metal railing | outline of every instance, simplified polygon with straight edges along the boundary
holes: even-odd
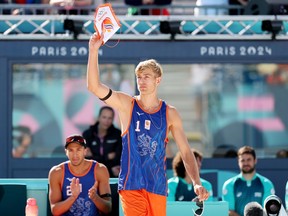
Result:
[[[120,5],[113,8],[121,23],[121,29],[111,39],[117,39],[138,40],[142,39],[147,40],[209,40],[213,39],[218,40],[231,40],[240,39],[244,40],[259,39],[270,40],[272,34],[277,39],[288,39],[288,16],[230,16],[226,15],[196,16],[188,14],[180,15],[175,14],[167,16],[141,16],[143,15],[131,16],[123,15],[123,11],[127,11],[127,6]],[[93,23],[94,17],[93,15],[95,8],[88,7],[90,11],[88,15],[55,14],[55,10],[60,7],[43,7],[43,5],[35,5],[21,8],[25,11],[29,9],[36,11],[42,10],[43,14],[21,15],[0,15],[0,39],[50,39],[54,40],[63,39],[74,39],[76,34],[78,40],[87,39],[95,32]],[[64,29],[64,23],[67,19],[77,23],[78,28],[74,31]],[[265,20],[271,21],[271,31],[262,31],[262,25]],[[2,11],[9,7],[5,4],[0,10]],[[183,6],[178,8],[173,6],[172,8],[179,11]],[[188,6],[184,7],[187,11]],[[278,27],[273,25],[277,23]]]
[[[239,12],[239,16],[244,7],[243,6],[231,5],[232,6],[226,5],[210,5],[198,6],[195,4],[189,3],[181,4],[177,3],[169,5],[157,6],[149,5],[137,6],[131,6],[119,3],[113,3],[113,9],[117,15],[127,15],[128,9],[132,7],[139,11],[145,9],[149,11],[149,15],[152,15],[152,9],[162,9],[166,8],[171,15],[194,15],[194,10],[196,9],[201,11],[202,15],[212,15],[211,12],[215,15],[228,15],[231,8]],[[65,11],[65,14],[69,14],[69,10],[64,7],[56,6],[52,6],[48,4],[0,4],[0,15],[4,14],[8,15],[13,13],[13,11],[18,10],[20,15],[35,15],[40,14],[38,15],[58,14],[60,10],[61,12]],[[97,5],[93,5],[89,6],[74,7],[73,12],[81,15],[81,11],[85,10],[87,14],[94,14]],[[224,9],[227,13],[222,14]]]

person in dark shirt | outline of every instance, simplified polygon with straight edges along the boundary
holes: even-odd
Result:
[[[128,14],[131,15],[170,15],[170,14],[167,8],[148,8],[137,9],[138,6],[145,6],[154,5],[158,7],[160,6],[169,5],[171,4],[172,0],[125,0],[125,4],[132,6],[132,7],[128,9]]]
[[[62,14],[77,15],[88,15],[90,10],[89,9],[84,7],[92,6],[94,2],[95,1],[89,0],[46,0],[50,2],[48,3],[53,6],[61,7],[64,9],[60,9],[58,10],[58,14]]]
[[[121,131],[114,126],[113,123],[114,115],[115,115],[114,111],[111,107],[107,106],[102,106],[99,112],[98,118],[95,124],[90,126],[88,129],[83,132],[83,136],[87,142],[87,153],[86,158],[93,159],[101,163],[105,164],[109,171],[110,177],[118,177],[119,172],[120,168],[120,160],[122,148],[122,144]]]
[[[238,7],[242,6],[243,8],[243,9],[231,8],[229,11],[229,15],[242,15],[244,14],[244,8],[248,3],[249,0],[229,0],[229,5],[232,6],[240,6]]]
[[[255,202],[250,202],[246,204],[244,210],[244,216],[266,216],[266,214],[264,210],[263,209],[263,208],[259,203]]]

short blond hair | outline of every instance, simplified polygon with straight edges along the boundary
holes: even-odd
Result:
[[[143,70],[147,69],[151,69],[156,76],[157,77],[161,77],[163,73],[163,70],[160,64],[154,59],[150,59],[148,60],[142,61],[136,66],[135,70],[135,74],[137,75],[142,72],[143,72]]]

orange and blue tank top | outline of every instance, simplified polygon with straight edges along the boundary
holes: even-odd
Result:
[[[166,196],[167,192],[166,165],[166,147],[168,140],[167,135],[168,131],[167,126],[167,106],[165,102],[161,100],[160,103],[159,109],[152,113],[145,112],[140,106],[135,99],[133,101],[130,122],[126,132],[122,135],[122,145],[121,170],[119,175],[118,190],[137,190],[144,189],[149,192]]]
[[[81,189],[81,191],[77,199],[68,211],[64,214],[61,216],[76,216],[74,215],[83,216],[98,216],[99,214],[98,210],[93,202],[88,196],[88,190],[94,185],[95,181],[95,176],[94,172],[95,166],[97,162],[95,161],[91,162],[91,166],[89,170],[86,174],[81,176],[77,176],[77,175],[72,173],[69,168],[68,162],[64,162],[64,173],[62,187],[62,199],[65,200],[70,196],[71,196],[71,192],[70,185],[72,178],[75,177],[79,178]]]

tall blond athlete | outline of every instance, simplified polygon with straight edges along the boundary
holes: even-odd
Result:
[[[119,194],[124,213],[127,216],[143,215],[160,216],[166,216],[166,205],[167,189],[165,149],[168,141],[167,135],[171,132],[176,142],[182,157],[188,174],[191,178],[194,186],[195,192],[201,200],[205,200],[209,197],[209,193],[201,184],[198,170],[194,155],[192,153],[183,129],[181,118],[175,107],[171,106],[167,104],[157,96],[157,90],[162,78],[162,68],[155,60],[151,59],[139,63],[135,70],[137,81],[137,86],[140,94],[133,97],[123,92],[114,91],[100,81],[98,62],[98,52],[103,40],[103,34],[100,38],[94,33],[89,42],[89,56],[87,68],[87,82],[88,88],[93,94],[118,111],[121,124],[123,149],[122,147],[121,170],[119,176]]]

